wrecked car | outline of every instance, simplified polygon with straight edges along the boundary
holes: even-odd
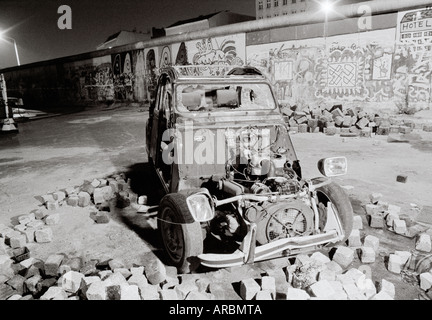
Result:
[[[181,273],[193,272],[201,265],[212,268],[221,268],[253,263],[280,257],[292,257],[300,253],[315,251],[326,246],[333,246],[345,242],[352,230],[353,210],[346,192],[330,178],[347,174],[347,159],[343,157],[317,159],[319,170],[323,176],[310,178],[304,176],[285,122],[269,81],[258,69],[251,67],[236,67],[229,69],[222,67],[215,71],[206,66],[184,66],[163,68],[158,79],[156,98],[149,111],[149,118],[146,128],[146,147],[148,156],[160,179],[166,194],[159,203],[157,215],[157,227],[170,264],[176,266]]]

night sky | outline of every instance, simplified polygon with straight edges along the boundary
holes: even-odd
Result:
[[[47,60],[96,50],[97,46],[105,41],[107,37],[121,30],[134,30],[145,32],[154,27],[166,27],[180,20],[184,20],[223,10],[227,10],[237,13],[255,16],[255,0],[126,0],[0,0],[0,31],[5,32],[5,36],[15,39],[18,46],[18,51],[21,65],[39,61]],[[0,40],[0,69],[17,65],[13,43]],[[72,10],[72,30],[60,30],[56,24],[62,14],[56,13],[61,5],[69,5]]]

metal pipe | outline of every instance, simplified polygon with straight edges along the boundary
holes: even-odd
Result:
[[[326,19],[326,15],[322,10],[313,15],[311,12],[304,12],[293,15],[288,15],[276,17],[269,19],[264,19],[249,21],[221,26],[203,30],[188,32],[182,34],[163,37],[136,43],[133,48],[139,49],[170,44],[209,37],[223,36],[230,34],[243,33],[261,31],[291,26],[303,25],[315,23],[322,23]],[[382,14],[407,10],[418,7],[431,6],[431,0],[375,0],[341,6],[334,10],[335,12],[328,13],[327,20],[340,20],[348,18],[359,17],[364,14],[362,7],[366,6],[370,9],[371,15]]]

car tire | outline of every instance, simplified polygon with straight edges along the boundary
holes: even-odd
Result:
[[[185,195],[177,193],[168,194],[162,198],[159,206],[158,217],[158,231],[166,254],[170,264],[177,267],[179,273],[190,273],[195,271],[199,265],[198,255],[203,253],[203,239],[201,226],[200,222],[186,223],[185,217],[190,214],[187,205]]]
[[[317,205],[322,209],[326,208],[329,201],[333,204],[335,213],[340,219],[345,236],[343,240],[335,244],[336,245],[343,244],[347,240],[351,233],[353,225],[353,209],[350,201],[348,196],[344,190],[340,186],[333,182],[329,183],[320,187],[316,189],[318,200]],[[324,221],[320,221],[325,224],[326,220],[324,210],[319,210],[322,211],[320,215],[322,219],[324,216]]]

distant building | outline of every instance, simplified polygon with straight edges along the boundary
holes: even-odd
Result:
[[[130,44],[142,41],[146,41],[151,39],[151,34],[149,33],[144,33],[129,31],[120,31],[108,37],[105,41],[105,42],[97,46],[96,50],[110,49],[110,48],[128,44]]]
[[[185,20],[179,21],[165,28],[166,36],[207,29],[219,26],[237,23],[246,21],[255,20],[255,17],[251,16],[234,13],[230,12],[226,10],[214,13],[207,15],[202,15],[196,18]]]
[[[286,15],[290,15],[298,13],[310,11],[314,12],[320,10],[320,3],[327,0],[255,0],[256,10],[256,19],[265,19],[280,16]],[[333,0],[329,0],[335,2],[337,6],[361,2],[366,0],[343,0],[339,1]]]

